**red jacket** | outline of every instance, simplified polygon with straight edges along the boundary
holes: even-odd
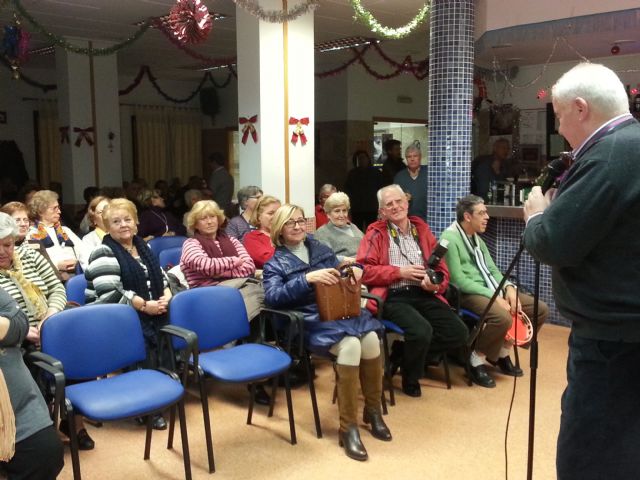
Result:
[[[324,210],[324,207],[316,203],[315,208],[316,230],[318,229],[329,221],[328,217]]]
[[[389,264],[389,252],[390,242],[386,221],[380,220],[370,224],[365,235],[361,242],[356,257],[358,263],[365,265],[362,283],[369,287],[369,292],[386,299],[388,287],[391,283],[401,280],[400,273],[400,267]],[[426,222],[416,216],[410,216],[409,220],[417,229],[420,246],[422,250],[425,267],[432,251],[437,243],[435,238]],[[449,282],[449,271],[443,258],[436,269],[444,274],[444,279],[440,286],[436,297],[443,302],[447,303],[443,295],[447,290]],[[374,302],[370,301],[367,306],[372,312],[376,314],[376,307]]]

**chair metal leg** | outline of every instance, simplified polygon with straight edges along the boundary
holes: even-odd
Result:
[[[443,366],[444,370],[447,389],[451,389],[451,383],[449,365],[448,361],[448,357],[446,353],[444,353],[442,359]]]
[[[81,475],[79,457],[79,449],[75,421],[75,415],[73,409],[69,400],[66,400],[66,417],[69,429],[70,444],[72,463],[73,476],[74,480],[81,480]]]
[[[255,383],[251,383],[250,386],[250,397],[248,413],[247,418],[247,424],[251,425],[252,419],[252,415],[254,406],[255,390],[256,390]]]
[[[288,371],[283,374],[284,379],[287,405],[289,421],[291,442],[292,446],[297,444],[297,439],[295,427],[295,423],[292,400],[289,377],[289,373]]]
[[[385,394],[384,393],[384,375],[382,380],[383,384],[383,390],[381,395],[381,399],[382,411],[383,415],[387,415],[388,413],[387,403]]]
[[[278,380],[278,376],[275,376],[272,380],[272,385],[270,401],[270,405],[268,413],[268,417],[272,417],[273,416],[275,401],[276,396],[277,392]]]
[[[178,408],[180,423],[181,438],[182,444],[183,454],[183,458],[185,473],[185,480],[191,480],[192,478],[190,460],[190,456],[188,440],[187,429],[187,424],[184,403],[184,396],[178,403]]]
[[[148,460],[150,457],[151,438],[152,438],[153,415],[148,415],[146,419],[146,436],[145,445],[144,460]]]
[[[307,374],[310,393],[314,418],[315,426],[316,428],[317,438],[322,438],[322,432],[320,423],[319,414],[316,395],[314,383],[314,378],[313,378],[310,366],[310,359],[308,353],[303,354],[303,360],[305,364],[305,369]]]
[[[385,362],[383,372],[384,377],[383,380],[383,396],[385,388],[389,391],[389,403],[391,406],[395,406],[395,394],[393,384],[393,379],[387,374],[390,363],[388,341],[386,331],[382,337],[384,357]]]
[[[167,449],[172,449],[173,447],[174,428],[175,426],[175,410],[176,408],[174,404],[170,409],[170,416],[169,427],[168,436]]]
[[[199,385],[200,390],[201,402],[203,413],[203,417],[207,450],[209,469],[209,473],[215,473],[215,468],[212,440],[212,436],[209,411],[208,398],[205,388],[204,381],[204,377],[197,374],[196,379]]]

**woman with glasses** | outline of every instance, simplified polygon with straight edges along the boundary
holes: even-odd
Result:
[[[139,220],[138,233],[146,242],[156,237],[178,235],[182,236],[186,235],[186,229],[182,223],[180,223],[174,215],[166,209],[165,201],[159,190],[144,189],[138,196],[138,200],[144,209],[141,211]]]
[[[169,366],[160,356],[158,335],[160,327],[168,323],[167,308],[171,293],[156,257],[141,237],[137,235],[137,226],[138,220],[136,206],[129,199],[119,198],[109,201],[102,214],[107,233],[103,238],[102,243],[92,251],[85,274],[88,283],[86,293],[86,303],[115,303],[131,305],[137,312],[140,320],[147,350],[147,363],[150,367]],[[160,414],[154,417],[153,425],[154,429],[166,429],[166,423]]]
[[[244,236],[243,243],[245,248],[253,260],[257,269],[262,269],[266,261],[273,256],[275,249],[270,236],[272,218],[276,211],[281,205],[279,200],[272,196],[267,195],[260,198],[257,203],[251,217],[251,223],[256,229],[249,232]]]
[[[91,250],[101,244],[103,239],[106,234],[106,228],[102,216],[103,211],[109,202],[109,198],[101,195],[93,198],[90,202],[87,211],[89,222],[93,229],[92,231],[85,235],[82,240],[90,251]]]
[[[242,241],[244,236],[255,227],[249,223],[256,205],[263,194],[262,190],[256,186],[247,186],[240,189],[237,194],[238,203],[242,213],[230,219],[226,228],[226,233],[230,236]]]
[[[67,227],[61,224],[61,211],[57,193],[49,190],[40,190],[31,197],[29,205],[32,215],[35,221],[28,234],[28,240],[37,240],[44,246],[51,260],[61,273],[64,280],[68,279],[69,274],[75,271],[78,261],[83,269],[87,267],[88,257],[88,252],[81,239]]]
[[[14,219],[18,227],[18,232],[15,239],[15,244],[18,249],[24,248],[28,246],[28,242],[24,242],[28,234],[30,226],[29,213],[28,208],[25,204],[16,201],[5,204],[0,210],[0,211],[8,214]]]
[[[276,211],[272,221],[271,238],[276,247],[275,254],[264,266],[265,301],[268,305],[279,308],[300,310],[304,315],[305,344],[310,351],[323,355],[330,354],[336,358],[335,365],[340,423],[339,443],[350,458],[363,461],[369,457],[360,437],[358,427],[358,388],[360,384],[365,400],[363,422],[370,425],[372,435],[379,440],[390,441],[392,436],[382,417],[380,401],[382,392],[382,363],[379,338],[376,332],[384,327],[366,310],[362,309],[358,317],[342,320],[320,322],[313,284],[337,284],[340,273],[337,269],[340,262],[330,248],[314,239],[307,238],[305,229],[306,221],[303,210],[298,206],[285,204]],[[354,263],[353,270],[358,279],[362,274],[362,267]]]

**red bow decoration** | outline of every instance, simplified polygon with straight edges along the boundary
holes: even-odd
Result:
[[[84,138],[89,146],[93,146],[94,143],[90,133],[93,133],[94,129],[93,127],[89,127],[84,129],[78,127],[74,127],[73,131],[78,134],[78,135],[74,144],[76,147],[80,147]]]
[[[241,140],[243,144],[246,144],[249,135],[250,133],[255,144],[258,142],[258,137],[256,129],[254,125],[257,122],[258,116],[257,114],[249,118],[243,117],[239,117],[239,124],[243,126],[242,131],[243,135]]]
[[[61,144],[68,143],[70,143],[69,132],[69,126],[62,126],[64,127],[59,127]]]
[[[294,117],[290,117],[289,121],[289,125],[296,125],[293,133],[292,134],[291,141],[295,146],[297,143],[299,137],[303,147],[307,143],[307,139],[303,129],[303,125],[308,126],[309,124],[309,118],[305,117],[298,119]]]

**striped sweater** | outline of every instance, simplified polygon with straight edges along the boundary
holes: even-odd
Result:
[[[58,311],[64,310],[67,300],[65,288],[57,276],[49,262],[38,252],[34,249],[28,248],[17,248],[15,251],[18,255],[22,263],[22,268],[24,276],[38,287],[46,299],[48,308],[52,308]],[[28,313],[25,301],[20,291],[12,279],[6,275],[0,274],[0,287],[16,300],[21,310],[27,314],[30,325],[37,326],[38,320]]]
[[[120,266],[111,248],[103,244],[95,248],[91,253],[88,266],[84,273],[87,280],[87,288],[85,291],[86,303],[111,303],[130,304],[133,298],[138,293],[133,291],[124,289],[121,274]],[[147,285],[150,290],[147,266],[137,257],[147,279]],[[163,281],[165,289],[168,287],[166,276]]]
[[[180,267],[186,278],[190,288],[219,284],[220,281],[232,278],[242,278],[254,276],[255,271],[255,264],[241,243],[233,237],[228,237],[238,253],[238,257],[232,257],[211,258],[205,251],[197,239],[187,239],[183,245],[180,263]],[[238,258],[244,260],[240,266],[236,267],[234,265]]]

